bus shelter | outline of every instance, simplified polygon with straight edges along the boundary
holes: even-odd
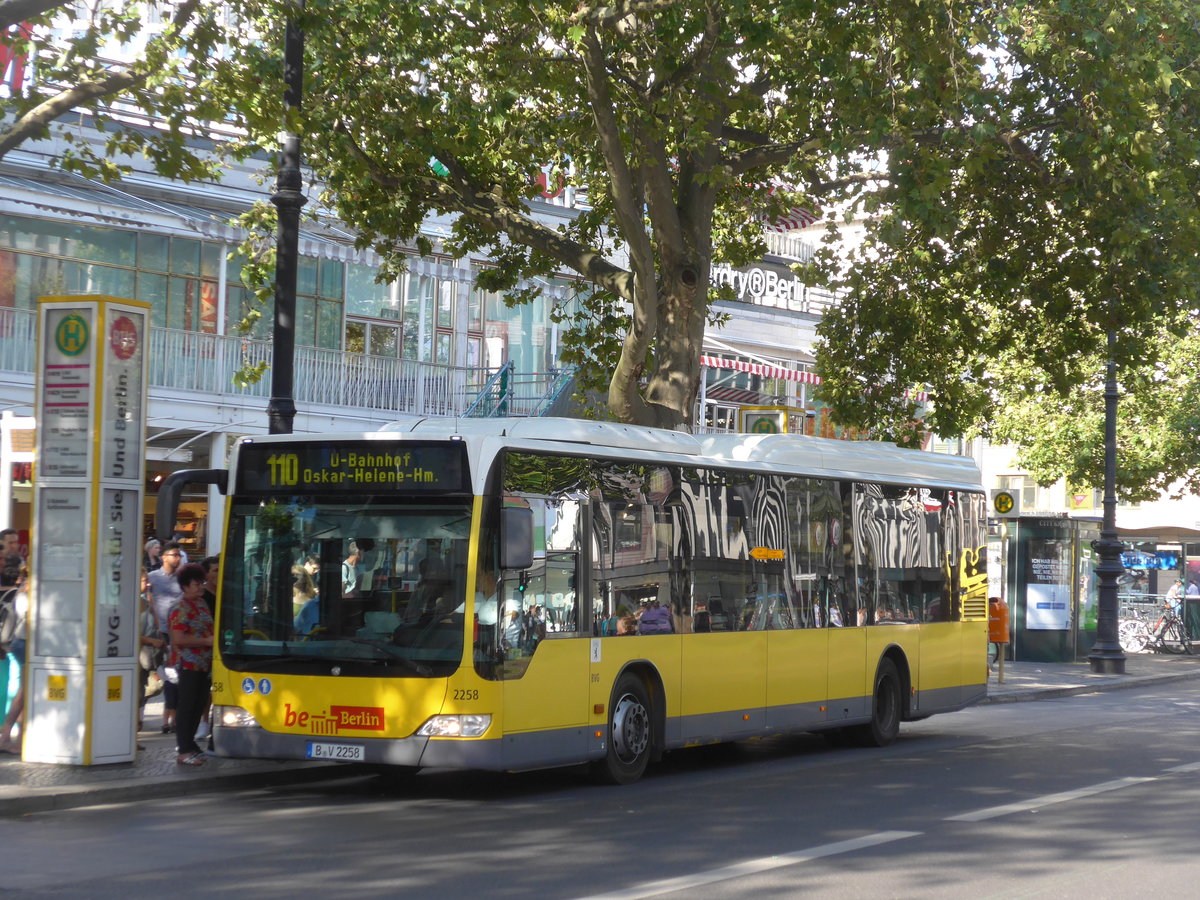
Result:
[[[991,596],[1000,598],[1009,606],[1009,642],[1006,649],[1007,658],[1014,661],[1067,662],[1086,658],[1095,640],[1098,597],[1095,567],[1099,560],[1091,545],[1099,536],[1099,522],[1063,516],[1024,516],[992,522],[989,532],[989,579]]]

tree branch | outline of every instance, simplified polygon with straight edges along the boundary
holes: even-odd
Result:
[[[691,55],[664,79],[651,87],[649,94],[650,99],[661,97],[677,85],[697,75],[708,63],[719,44],[722,20],[714,3],[708,1],[705,5],[706,13],[706,26],[700,42]]]
[[[26,140],[44,133],[50,122],[74,108],[94,100],[130,89],[149,78],[149,73],[135,73],[130,70],[111,73],[103,79],[86,81],[61,92],[40,104],[20,117],[8,128],[0,132],[0,157]]]
[[[12,26],[43,15],[55,9],[69,5],[65,0],[0,0],[0,29],[5,31]]]
[[[44,133],[52,121],[74,108],[87,104],[104,97],[116,95],[132,89],[143,83],[155,73],[148,65],[147,58],[143,57],[126,69],[110,72],[102,77],[85,80],[52,96],[18,118],[8,127],[0,131],[0,158],[23,141]],[[187,0],[176,12],[171,27],[159,40],[177,34],[192,16],[201,0]]]
[[[749,148],[729,155],[725,161],[733,175],[739,175],[760,167],[771,165],[780,165],[820,149],[824,146],[824,140],[817,138],[807,140],[782,143],[773,143]]]
[[[726,124],[722,128],[721,137],[727,140],[754,145],[756,146],[770,143],[769,136],[764,133],[737,127]]]
[[[678,258],[684,253],[684,242],[675,195],[670,163],[666,156],[664,144],[660,141],[643,137],[639,142],[641,154],[643,179],[646,187],[647,208],[657,241],[665,254],[671,254]]]
[[[452,172],[449,179],[431,175],[412,179],[420,186],[422,196],[440,208],[459,213],[488,228],[511,236],[515,243],[523,244],[547,255],[618,297],[632,301],[632,275],[626,270],[612,263],[595,249],[564,237],[560,232],[543,225],[523,212],[505,203],[496,190],[479,190],[455,157],[444,150],[437,150],[436,157]],[[390,173],[362,148],[344,122],[338,122],[334,129],[346,139],[350,154],[359,162],[372,180],[390,192],[401,195],[412,193],[411,189]]]
[[[654,14],[679,5],[679,0],[625,0],[625,2],[592,8],[582,8],[572,17],[575,22],[586,22],[597,28],[608,28],[629,18],[644,13]]]
[[[634,192],[634,179],[625,154],[609,88],[603,51],[594,29],[588,29],[583,38],[583,57],[587,89],[601,149],[612,184],[614,210],[619,228],[627,243],[634,277],[631,292],[631,326],[623,341],[621,353],[610,384],[609,403],[615,414],[626,421],[644,421],[648,412],[645,401],[637,390],[637,382],[643,360],[648,352],[657,326],[657,296],[656,271],[652,245],[643,223],[641,197]]]
[[[587,89],[601,149],[612,185],[615,213],[622,233],[629,245],[635,274],[647,277],[652,285],[654,271],[651,246],[642,220],[642,205],[640,193],[635,190],[635,176],[629,165],[622,141],[609,86],[603,51],[594,30],[584,36],[584,58]]]

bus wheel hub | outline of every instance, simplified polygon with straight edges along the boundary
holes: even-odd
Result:
[[[650,733],[650,724],[648,710],[632,695],[625,695],[617,702],[613,715],[612,737],[617,755],[623,762],[631,762],[645,752],[649,743]]]

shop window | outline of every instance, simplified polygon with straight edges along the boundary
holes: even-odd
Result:
[[[129,267],[134,266],[136,259],[136,233],[131,231],[11,216],[0,216],[0,244],[18,250],[47,253],[62,257]]]
[[[295,330],[295,343],[297,347],[306,346],[313,346],[315,341],[316,319],[315,310],[316,298],[298,295],[296,299]]]
[[[321,259],[319,267],[319,295],[324,298],[339,300],[343,298],[343,285],[345,274],[345,265],[338,261]]]
[[[171,262],[170,269],[172,273],[182,275],[200,275],[200,241],[180,238],[173,238],[171,242]]]
[[[200,274],[205,278],[216,280],[219,276],[224,249],[223,245],[206,242],[201,245],[201,257]]]
[[[432,353],[432,339],[437,283],[432,277],[409,274],[407,279],[403,312],[402,356],[407,359],[420,360],[430,360]]]
[[[297,270],[297,294],[315,295],[317,291],[318,259],[311,257],[301,256],[298,261]]]
[[[375,281],[378,270],[375,267],[352,263],[345,266],[346,278],[346,287],[345,302],[347,315],[398,319],[399,313],[393,300],[390,285]]]
[[[483,318],[484,292],[474,286],[470,291],[467,311],[468,315],[467,330],[474,333],[483,333]]]
[[[455,283],[451,281],[442,281],[437,301],[437,328],[442,329],[452,329],[454,324],[454,305],[456,297]]]
[[[368,338],[369,353],[374,356],[395,357],[399,348],[399,329],[393,326],[386,326],[378,324],[369,325]]]
[[[247,337],[258,340],[266,340],[271,334],[274,312],[274,297],[268,297],[265,303],[260,304],[249,289],[238,285],[229,285],[227,289],[227,327],[230,334],[242,334]],[[241,331],[242,324],[251,312],[258,314],[247,331]]]
[[[346,352],[361,354],[365,353],[366,347],[366,337],[367,323],[356,321],[351,321],[346,322],[346,329],[345,348]]]
[[[366,353],[370,355],[395,358],[398,354],[400,330],[396,325],[356,320],[348,320],[346,324],[346,351],[352,353]]]
[[[342,304],[324,299],[319,299],[316,304],[316,346],[323,349],[338,350],[341,346],[340,339],[342,323]]]
[[[137,263],[139,268],[160,272],[166,272],[169,268],[169,238],[163,235],[151,234],[139,234],[137,238]]]

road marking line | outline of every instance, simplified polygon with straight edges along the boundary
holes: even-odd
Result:
[[[945,821],[977,822],[1019,812],[1023,812],[1094,795],[1156,780],[1156,777],[1127,777],[1069,791],[999,806],[987,808],[946,818]]]
[[[1168,768],[1164,771],[1178,773],[1185,773],[1200,770],[1200,762],[1195,762],[1193,763],[1185,764]]]
[[[849,852],[921,835],[923,832],[903,831],[886,831],[863,836],[859,838],[828,844],[776,856],[749,860],[730,866],[683,876],[649,882],[621,890],[583,898],[580,900],[637,900],[760,873],[821,858]]]

